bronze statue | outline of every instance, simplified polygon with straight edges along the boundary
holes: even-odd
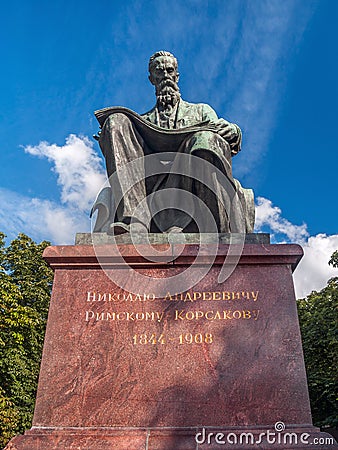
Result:
[[[112,186],[101,192],[93,208],[100,210],[94,230],[117,234],[131,231],[131,227],[138,231],[167,232],[210,232],[214,231],[223,232],[252,232],[254,223],[254,211],[253,194],[251,190],[242,188],[239,182],[233,178],[231,158],[240,151],[241,141],[241,131],[238,126],[218,117],[213,109],[207,104],[194,104],[184,101],[181,97],[178,85],[179,74],[176,58],[170,52],[160,51],[152,55],[149,61],[149,80],[155,87],[157,101],[153,109],[141,115],[122,107],[108,108],[94,112],[101,126],[101,131],[97,137],[106,162],[107,171]],[[195,220],[195,215],[203,219],[207,216],[201,210],[200,201],[205,203],[216,226],[210,227],[210,220]],[[123,171],[123,167],[131,167],[130,171]],[[197,172],[200,174],[198,179],[194,176]],[[154,170],[154,164],[161,168]],[[134,185],[133,176],[138,180]]]

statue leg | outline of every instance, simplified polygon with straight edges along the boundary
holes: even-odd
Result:
[[[215,232],[215,227],[220,232],[242,232],[244,220],[241,214],[241,205],[237,198],[236,187],[232,174],[231,159],[231,149],[227,142],[215,132],[209,131],[200,131],[189,137],[178,150],[178,154],[173,162],[172,171],[162,182],[158,189],[177,189],[177,210],[166,210],[156,220],[158,228],[163,229],[168,226],[180,226],[186,231]],[[210,163],[206,165],[193,158],[185,166],[185,176],[176,175],[175,172],[180,173],[180,166],[182,162],[179,157],[180,153],[190,154]],[[195,204],[194,208],[189,207],[189,211],[194,211],[190,217],[183,211],[185,208],[183,195],[179,194],[181,190],[193,193]],[[215,224],[211,224],[210,221],[199,207],[197,199],[202,200],[215,220]],[[194,220],[198,224],[198,228],[193,224]],[[219,177],[220,172],[224,175]],[[182,204],[180,209],[180,201]]]
[[[231,148],[224,139],[216,133],[209,131],[203,131],[195,133],[187,143],[187,151],[191,154],[200,158],[210,164],[198,164],[198,174],[201,181],[195,179],[193,183],[193,191],[197,197],[206,203],[216,223],[219,232],[230,232],[228,209],[229,201],[226,207],[223,206],[224,202],[224,197],[222,197],[223,202],[221,202],[220,189],[220,185],[217,181],[217,173],[215,167],[226,176],[226,180],[233,180],[232,179],[231,154]],[[208,224],[205,224],[205,227],[208,231]],[[232,186],[230,181],[230,191]]]
[[[105,122],[100,135],[99,143],[106,162],[107,171],[114,199],[121,199],[116,209],[115,221],[122,222],[129,224],[132,218],[144,224],[149,223],[149,211],[145,202],[143,202],[144,207],[142,211],[138,211],[137,217],[135,217],[135,212],[137,207],[146,197],[145,174],[143,161],[136,161],[144,156],[145,148],[145,144],[142,138],[135,128],[130,119],[122,113],[117,113],[109,116]],[[125,231],[128,231],[127,226]]]
[[[208,131],[202,131],[194,134],[189,143],[189,149],[190,153],[203,159],[211,163],[205,166],[205,170],[202,175],[202,179],[206,181],[209,186],[213,186],[211,190],[202,183],[194,180],[193,189],[197,196],[205,201],[208,205],[216,221],[219,232],[226,233],[246,233],[246,213],[243,207],[238,186],[232,175],[231,150],[229,145],[221,136],[216,133]],[[220,172],[212,169],[212,167],[216,167]],[[219,173],[222,172],[223,176]]]

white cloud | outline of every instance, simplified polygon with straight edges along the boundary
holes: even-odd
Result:
[[[86,137],[81,137],[71,134],[66,139],[66,145],[60,146],[46,142],[41,142],[36,146],[29,146],[25,147],[25,152],[41,158],[46,158],[53,163],[53,170],[58,174],[58,183],[61,188],[61,201],[69,207],[75,208],[81,211],[88,211],[99,189],[106,180],[105,174],[101,164],[101,160],[93,149],[93,143]]]
[[[278,207],[273,205],[271,201],[262,197],[257,198],[256,214],[255,229],[260,232],[264,226],[268,226],[272,232],[272,239],[281,234],[286,236],[288,240],[299,243],[304,241],[309,235],[306,224],[300,225],[294,225],[286,219],[281,216],[281,209]]]
[[[282,216],[282,212],[280,208],[273,205],[271,201],[260,196],[257,200],[256,213],[256,232],[266,231],[271,233],[272,242],[297,243],[303,247],[304,255],[294,273],[294,278],[296,294],[296,298],[303,298],[314,290],[321,290],[326,284],[329,278],[334,276],[338,276],[338,269],[335,269],[327,264],[333,252],[338,249],[338,235],[333,235],[319,234],[315,236],[309,236],[306,224],[298,225],[293,224]]]
[[[45,157],[53,163],[52,170],[56,172],[58,177],[58,184],[61,189],[60,203],[50,201],[37,198],[32,198],[4,189],[0,188],[0,199],[2,207],[0,211],[0,229],[6,233],[9,238],[14,238],[19,232],[23,232],[36,240],[46,239],[55,244],[73,244],[76,232],[90,232],[89,211],[99,190],[105,182],[106,178],[100,159],[93,149],[93,145],[87,137],[79,137],[73,134],[67,137],[64,147],[42,142],[35,146],[26,146],[25,151],[30,154],[41,158]]]
[[[294,274],[296,294],[297,298],[302,298],[304,297],[314,290],[319,291],[325,286],[329,278],[336,276],[338,276],[338,270],[328,265],[328,262],[333,252],[338,249],[338,235],[333,235],[319,234],[315,236],[311,236],[303,246],[304,252],[304,256]]]

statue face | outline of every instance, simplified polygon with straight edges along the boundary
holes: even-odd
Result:
[[[166,80],[170,80],[175,83],[179,82],[178,81],[179,75],[176,68],[175,69],[174,61],[171,57],[165,56],[160,56],[154,61],[149,78],[151,83],[156,86],[160,85],[162,81]]]

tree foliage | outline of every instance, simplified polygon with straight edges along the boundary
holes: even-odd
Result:
[[[333,253],[329,262],[329,264],[333,266],[334,268],[338,268],[338,250]]]
[[[313,292],[304,299],[298,300],[298,308],[300,324],[302,335],[304,355],[307,372],[311,405],[314,423],[316,426],[331,426],[333,427],[338,425],[338,403],[337,392],[338,370],[338,325],[337,321],[338,297],[338,277],[330,279],[326,287],[319,292]],[[338,267],[338,251],[332,255],[330,262],[334,267]]]
[[[45,241],[38,244],[22,233],[6,248],[4,240],[5,236],[0,232],[0,446],[5,444],[9,438],[30,428],[34,406],[45,329],[52,282],[52,272],[42,258],[42,251],[50,244]]]

